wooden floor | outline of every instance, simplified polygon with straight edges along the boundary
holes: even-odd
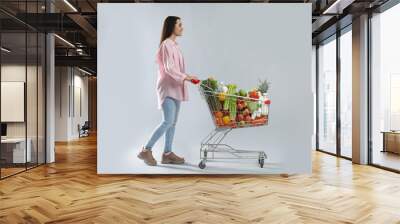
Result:
[[[21,174],[0,181],[0,223],[154,223],[298,223],[400,223],[400,175],[368,166],[352,165],[350,161],[340,159],[321,153],[313,153],[313,175],[278,176],[220,175],[200,176],[192,175],[178,176],[140,176],[134,175],[100,176],[96,175],[96,138],[90,137],[83,140],[56,145],[56,163],[39,167]]]
[[[386,167],[388,167],[396,170],[400,170],[400,155],[398,154],[393,153],[389,152],[382,152],[379,150],[375,150],[373,156],[373,163],[379,165]]]
[[[11,168],[6,168],[2,167],[1,170],[1,177],[4,178],[2,177],[7,177],[15,174],[21,172],[25,171],[26,169],[25,167],[21,168],[23,167]]]

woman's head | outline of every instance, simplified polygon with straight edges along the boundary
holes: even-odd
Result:
[[[160,44],[166,39],[172,35],[173,34],[177,36],[181,36],[183,31],[183,28],[182,23],[180,18],[176,16],[168,16],[164,21],[161,37]]]

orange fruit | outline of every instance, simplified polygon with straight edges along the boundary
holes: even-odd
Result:
[[[215,117],[220,118],[224,117],[223,116],[223,113],[220,111],[216,111],[215,113]]]
[[[230,122],[231,121],[229,116],[224,116],[223,119],[223,123],[225,124],[229,124]]]
[[[215,123],[216,121],[217,126],[223,125],[223,123],[222,118],[216,118]]]

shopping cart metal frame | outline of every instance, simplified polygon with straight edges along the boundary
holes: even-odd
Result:
[[[216,123],[214,115],[214,112],[209,105],[207,105],[215,127],[201,142],[200,153],[200,162],[198,165],[200,169],[204,169],[206,166],[206,162],[217,159],[257,159],[260,167],[263,168],[264,166],[264,162],[267,158],[267,154],[263,151],[257,150],[250,150],[238,149],[222,142],[228,134],[234,129],[244,128],[248,127],[252,127],[263,126],[268,124],[268,119],[265,124],[257,125],[228,126],[219,127]],[[206,102],[208,104],[207,100],[207,96],[213,95],[214,98],[219,93],[211,90],[204,90],[205,85],[199,84],[199,90],[203,98]],[[233,97],[245,99],[254,101],[254,99],[248,97],[244,97],[233,95],[225,94],[226,97]],[[230,155],[230,157],[222,157],[217,155],[220,153],[222,153]],[[269,104],[268,106],[268,115],[269,113]]]

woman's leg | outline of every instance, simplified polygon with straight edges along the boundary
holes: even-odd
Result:
[[[172,125],[167,129],[165,139],[164,153],[166,153],[171,152],[172,148],[172,144],[174,136],[176,123],[177,121],[180,108],[180,101],[174,99],[175,105],[176,105],[175,107],[176,109],[175,110],[174,119]]]
[[[180,101],[176,100],[175,99],[176,108],[174,116],[173,124],[170,126],[166,132],[165,141],[164,154],[163,152],[161,163],[164,164],[184,164],[185,162],[184,158],[182,157],[177,156],[174,152],[171,151],[172,147],[172,145],[175,129],[176,124],[178,117],[180,106]]]
[[[162,105],[163,115],[163,120],[161,124],[155,129],[151,137],[147,143],[144,147],[145,149],[150,150],[151,150],[154,145],[157,141],[173,124],[175,119],[176,113],[176,104],[172,98],[168,97],[166,97]]]

